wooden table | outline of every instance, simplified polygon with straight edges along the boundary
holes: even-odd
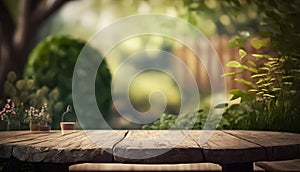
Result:
[[[53,168],[55,170],[68,170],[69,165],[83,162],[108,163],[132,163],[155,164],[162,164],[210,162],[220,164],[222,167],[223,171],[253,171],[253,162],[295,159],[300,158],[300,134],[277,132],[253,131],[231,130],[219,130],[215,131],[195,130],[112,130],[90,130],[86,131],[78,130],[74,130],[67,134],[61,135],[60,131],[52,131],[49,133],[32,133],[29,131],[22,131],[0,132],[0,159],[7,160],[15,159],[20,161],[31,162]]]

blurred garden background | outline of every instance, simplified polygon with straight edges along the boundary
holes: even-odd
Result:
[[[53,129],[59,129],[59,124],[62,115],[68,105],[72,105],[72,79],[74,66],[81,50],[87,41],[98,31],[119,19],[132,15],[150,13],[159,13],[181,18],[198,28],[208,39],[218,54],[225,70],[224,76],[227,81],[228,101],[216,107],[224,110],[220,124],[211,128],[226,129],[239,129],[272,130],[296,132],[300,132],[300,105],[299,101],[300,57],[300,5],[299,1],[293,0],[282,1],[278,0],[226,0],[222,1],[212,0],[130,0],[126,1],[116,0],[79,0],[75,1],[61,0],[43,0],[39,1],[31,0],[0,0],[0,41],[1,45],[0,68],[0,109],[4,108],[9,98],[14,104],[14,110],[16,114],[2,110],[0,125],[1,130],[8,130],[7,125],[15,118],[20,121],[19,129],[28,129],[29,125],[25,110],[32,106],[38,109],[47,102],[51,116],[49,123]],[[172,128],[176,125],[184,126],[191,121],[190,118],[196,118],[196,123],[192,129],[202,129],[207,120],[208,112],[210,105],[210,98],[211,87],[207,73],[222,69],[217,68],[214,61],[210,60],[211,52],[205,39],[195,40],[193,49],[197,49],[205,60],[201,62],[188,47],[174,40],[154,35],[145,35],[132,38],[122,42],[106,55],[99,68],[96,80],[96,95],[99,108],[113,129],[167,129]],[[167,105],[164,114],[159,114],[160,118],[150,124],[144,125],[131,123],[118,114],[111,99],[111,80],[122,62],[137,51],[159,49],[172,53],[182,60],[191,70],[197,82],[201,98],[198,111],[193,110],[183,119],[179,119],[179,123],[175,122],[181,105],[180,94],[178,87],[172,78],[162,72],[152,71],[146,71],[138,75],[133,81],[130,88],[130,100],[134,108],[139,111],[147,111],[149,107],[149,94],[155,90],[161,90],[167,98]],[[101,128],[88,112],[78,112],[90,116],[90,129]],[[104,52],[99,52],[93,47],[89,47],[92,52],[91,56],[102,56]],[[76,120],[75,114],[68,116],[66,120],[72,121]],[[178,75],[184,80],[185,72],[178,71]],[[165,63],[162,56],[157,62]],[[88,72],[84,76],[89,77]]]

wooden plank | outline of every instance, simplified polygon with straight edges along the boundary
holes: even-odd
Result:
[[[13,148],[13,156],[22,161],[39,162],[60,162],[64,163],[68,162],[77,161],[81,158],[79,155],[82,154],[75,151],[81,147],[77,144],[80,137],[85,137],[84,132],[80,131],[75,131],[67,135],[63,135],[59,132],[55,132],[50,133],[46,136],[37,139],[20,142],[15,146]],[[73,157],[77,155],[79,157]],[[93,147],[90,148],[93,149]]]
[[[206,130],[194,130],[189,132],[189,134],[194,140],[198,142],[203,151],[205,157],[205,161],[210,162],[221,164],[243,163],[252,162],[266,158],[266,154],[264,148],[258,145],[238,138],[229,134],[225,133],[221,131],[213,131],[212,135],[211,134],[212,131]],[[210,137],[206,142],[201,141],[201,137],[207,137],[208,133]]]
[[[7,132],[0,132],[0,158],[8,159],[12,157],[12,149],[14,144],[18,144],[23,141],[28,141],[39,138],[48,134],[43,133],[33,134],[29,131],[9,131]]]
[[[13,156],[17,159],[22,161],[35,162],[66,163],[83,162],[113,162],[113,156],[104,150],[112,152],[113,145],[120,141],[125,135],[126,131],[115,131],[111,130],[107,131],[98,131],[89,137],[86,132],[82,130],[78,131],[75,130],[62,136],[60,131],[52,131],[49,133],[30,133],[25,131],[23,132],[18,132],[18,135],[8,136],[4,141],[0,142],[0,153],[2,158],[9,158]],[[92,136],[95,139],[99,137],[104,144],[96,144],[95,140],[91,140]]]
[[[12,136],[22,135],[30,133],[30,131],[25,132],[21,131],[0,131],[0,141],[1,143],[2,139],[4,139],[8,137],[14,137]]]
[[[115,162],[113,161],[132,163],[182,163],[211,162],[220,164],[224,167],[230,167],[239,164],[247,164],[256,161],[300,158],[300,135],[291,133],[252,131],[213,131],[212,135],[208,134],[212,131],[203,130],[134,130],[127,132],[126,130],[116,131],[112,130],[86,131],[81,130],[79,131],[75,130],[65,135],[61,135],[60,131],[52,131],[49,133],[31,133],[28,131],[0,132],[0,158],[8,159],[13,157],[22,161],[34,162],[55,163],[98,162]],[[202,140],[207,137],[207,142]],[[113,152],[113,155],[109,154]]]
[[[85,163],[81,164],[70,165],[69,169],[70,172],[81,171],[132,171],[221,171],[222,169],[220,165],[211,163],[198,163],[178,164],[128,164],[116,163],[112,164],[104,163]]]
[[[248,141],[262,146],[263,147],[264,147],[267,153],[267,158],[264,160],[274,161],[278,160],[282,160],[295,159],[300,158],[300,134],[281,132],[259,131],[251,131],[236,130],[232,130],[228,131],[223,131],[237,137]]]
[[[45,136],[49,135],[49,133],[42,132],[36,133],[32,133],[29,131],[11,131],[7,132],[0,132],[0,144],[16,143],[28,140],[31,140],[39,138]],[[52,131],[51,133],[53,133]]]
[[[140,163],[188,163],[199,162],[203,161],[203,156],[201,151],[198,145],[194,140],[189,137],[187,131],[173,130],[131,130],[127,135],[124,140],[123,140],[115,146],[113,150],[115,161],[119,162]]]
[[[266,170],[267,171],[271,171],[269,172],[276,171],[282,171],[280,172],[286,171],[290,172],[295,171],[295,172],[300,170],[300,159],[295,159],[295,160],[277,161],[268,162],[266,161],[256,162],[255,164],[260,167]]]

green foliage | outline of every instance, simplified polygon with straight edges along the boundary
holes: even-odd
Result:
[[[236,61],[232,61],[227,64],[227,66],[240,69],[240,71],[233,74],[225,74],[225,76],[236,76],[234,80],[238,82],[242,83],[247,86],[248,93],[254,93],[257,99],[263,101],[267,99],[282,99],[281,95],[282,93],[287,94],[287,92],[291,91],[290,82],[281,82],[289,78],[293,77],[287,73],[282,67],[287,59],[283,57],[273,57],[267,54],[249,54],[244,50],[240,49],[244,53],[240,53],[241,63]],[[254,48],[261,47],[268,45],[266,41],[255,39],[251,40],[251,44]],[[247,80],[243,78],[238,78],[237,74],[243,72],[250,72],[251,80]],[[231,94],[233,94],[235,98],[242,97],[241,93],[236,91],[232,91]]]
[[[61,110],[61,108],[57,108],[57,105],[62,103],[59,100],[60,94],[59,89],[55,88],[51,90],[46,86],[42,86],[40,87],[36,85],[34,80],[32,79],[18,79],[15,72],[14,71],[10,71],[7,76],[7,80],[5,82],[4,89],[4,93],[6,97],[12,99],[12,100],[18,108],[22,103],[22,105],[25,109],[30,107],[31,106],[35,107],[40,108],[46,103],[48,104],[50,114],[53,116],[56,110]],[[20,119],[21,121],[21,125],[22,129],[26,129],[28,128],[28,124],[24,119],[24,112],[20,112],[22,116]]]
[[[235,37],[235,38],[230,40],[228,43],[228,47],[231,48],[235,47],[242,46],[245,44],[245,39],[241,37]]]
[[[207,35],[211,34],[215,32],[220,35],[224,34],[229,35],[234,35],[239,32],[241,35],[245,33],[242,31],[247,31],[247,33],[259,33],[259,23],[263,13],[257,10],[257,6],[253,3],[249,3],[249,1],[228,0],[224,1],[206,0],[184,0],[183,3],[187,9],[188,13],[185,18],[190,23],[196,26]],[[242,39],[240,39],[235,42],[231,42],[231,46],[243,44]]]
[[[202,110],[204,109],[200,109],[200,110],[181,115],[165,114],[165,113],[161,115],[159,119],[150,124],[146,124],[141,127],[142,129],[147,130],[158,130],[179,129],[189,129],[198,130],[203,129],[205,124],[206,125],[215,124],[214,120],[220,120],[220,122],[217,127],[217,129],[221,129],[225,128],[225,126],[229,125],[226,119],[222,120],[217,117],[212,117],[208,119],[208,115]],[[228,105],[226,102],[225,104],[221,104],[216,106],[215,108],[223,108],[227,106]],[[215,128],[215,126],[214,126],[210,126],[208,127]]]
[[[225,120],[230,124],[224,126],[224,129],[234,129],[257,130],[270,130],[292,132],[300,132],[299,125],[300,118],[298,114],[299,114],[299,109],[291,108],[283,103],[281,102],[277,102],[277,105],[269,101],[267,105],[263,102],[259,102],[254,100],[247,102],[241,102],[240,104],[236,104],[232,105],[226,109],[223,115],[223,120]]]
[[[297,0],[290,0],[286,1],[276,0],[270,0],[266,1],[254,0],[253,3],[257,5],[259,10],[264,12],[266,16],[266,20],[264,21],[263,28],[261,31],[261,36],[271,38],[271,44],[272,48],[276,50],[282,54],[287,54],[291,57],[296,56],[299,60],[300,52],[299,48],[300,44],[299,37],[300,31],[300,23],[299,19],[300,13],[300,2]]]
[[[241,103],[228,106],[225,104],[216,106],[219,108],[225,108],[221,122],[221,126],[226,129],[274,130],[281,131],[300,132],[300,105],[298,101],[300,97],[299,91],[300,87],[300,20],[300,1],[294,0],[283,1],[279,0],[268,0],[264,1],[258,0],[248,1],[228,0],[217,5],[212,1],[186,0],[183,4],[189,8],[188,21],[194,25],[200,26],[202,24],[195,16],[195,14],[201,17],[205,16],[209,18],[217,18],[221,20],[220,16],[230,14],[230,24],[226,28],[234,30],[235,34],[239,31],[231,27],[242,28],[235,24],[233,18],[241,15],[241,13],[248,13],[249,9],[255,13],[257,17],[264,16],[264,20],[253,22],[247,18],[248,22],[255,25],[256,29],[259,22],[264,24],[260,32],[262,37],[268,39],[253,39],[249,42],[254,51],[248,51],[245,45],[247,42],[247,35],[240,32],[240,36],[229,41],[228,47],[239,47],[239,51],[240,60],[232,61],[227,64],[227,66],[235,69],[235,72],[230,72],[223,75],[226,76],[233,76],[235,81],[244,84],[247,89],[244,91],[235,89],[228,92],[234,96],[230,100],[241,99]],[[163,129],[159,126],[165,121],[169,121],[173,125],[177,118],[173,120],[169,114],[171,119],[163,120],[167,115],[163,115],[160,119],[156,121],[151,125],[142,126],[146,129]],[[216,22],[217,24],[219,33],[223,33],[222,28],[226,25]],[[242,78],[238,75],[245,72],[251,75],[249,78]],[[251,32],[249,25],[245,30]],[[195,127],[202,130],[202,127]],[[227,34],[232,32],[227,30]],[[202,123],[207,118],[203,118]],[[207,116],[204,114],[198,116]],[[226,10],[225,14],[223,10]]]
[[[300,43],[299,39],[300,31],[300,7],[299,9],[300,2],[295,0],[284,1],[276,0],[261,1],[259,0],[248,1],[248,4],[254,4],[260,12],[265,14],[265,18],[261,32],[261,36],[268,39],[252,39],[250,42],[251,46],[259,52],[270,52],[274,51],[277,53],[252,53],[245,50],[244,46],[245,38],[240,38],[233,40],[229,43],[230,47],[240,46],[239,54],[242,62],[240,64],[246,65],[248,68],[242,67],[236,63],[231,62],[228,66],[238,68],[242,71],[228,73],[223,76],[235,76],[236,81],[244,83],[247,88],[247,92],[243,92],[238,90],[231,91],[234,99],[241,97],[241,103],[233,105],[227,108],[223,116],[227,119],[230,124],[227,128],[232,129],[251,129],[288,131],[295,132],[300,132],[300,106],[298,102],[300,95],[300,48],[299,50]],[[249,81],[238,77],[237,73],[246,72],[250,72],[251,77]],[[251,96],[254,98],[244,99],[247,95]]]
[[[69,105],[73,105],[72,96],[72,80],[74,67],[82,48],[85,46],[86,42],[65,36],[50,36],[40,43],[38,45],[30,54],[24,73],[25,78],[31,78],[35,80],[37,86],[45,85],[51,89],[57,88],[60,92],[59,103],[54,105],[54,111],[55,115],[53,118],[54,128],[58,129],[60,120],[64,109]],[[98,105],[102,113],[108,117],[107,114],[110,108],[111,102],[111,75],[105,60],[104,59],[99,67],[96,79],[96,97]],[[89,60],[93,60],[95,62],[89,61],[89,63],[97,64],[97,57],[101,56],[97,50],[87,45],[89,56]],[[87,117],[91,122],[90,126],[97,126],[97,122],[91,118]],[[89,73],[82,73],[85,77],[89,77]],[[83,91],[88,85],[81,85]],[[92,116],[89,112],[79,112]],[[72,120],[71,118],[66,120]]]
[[[227,64],[227,66],[241,70],[240,71],[223,75],[225,76],[234,76],[236,81],[244,84],[247,88],[247,92],[243,92],[242,90],[232,90],[228,92],[234,96],[230,100],[241,98],[241,103],[233,105],[227,108],[223,116],[230,124],[227,129],[248,129],[273,130],[300,132],[300,128],[296,125],[300,122],[300,116],[298,115],[300,111],[299,105],[295,103],[297,95],[297,90],[292,86],[299,81],[297,81],[297,77],[299,74],[299,70],[291,70],[284,67],[291,60],[286,56],[281,56],[278,54],[274,57],[268,54],[262,53],[257,53],[255,54],[247,52],[244,47],[240,47],[240,62],[236,61],[232,61]],[[253,48],[258,49],[269,47],[269,42],[265,39],[252,39],[250,43]],[[250,78],[247,80],[243,78],[239,78],[238,73],[246,72],[250,73]]]

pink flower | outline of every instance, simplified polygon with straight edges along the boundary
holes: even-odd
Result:
[[[9,109],[7,108],[10,108],[10,105],[8,104],[6,104],[5,107],[5,108]]]

